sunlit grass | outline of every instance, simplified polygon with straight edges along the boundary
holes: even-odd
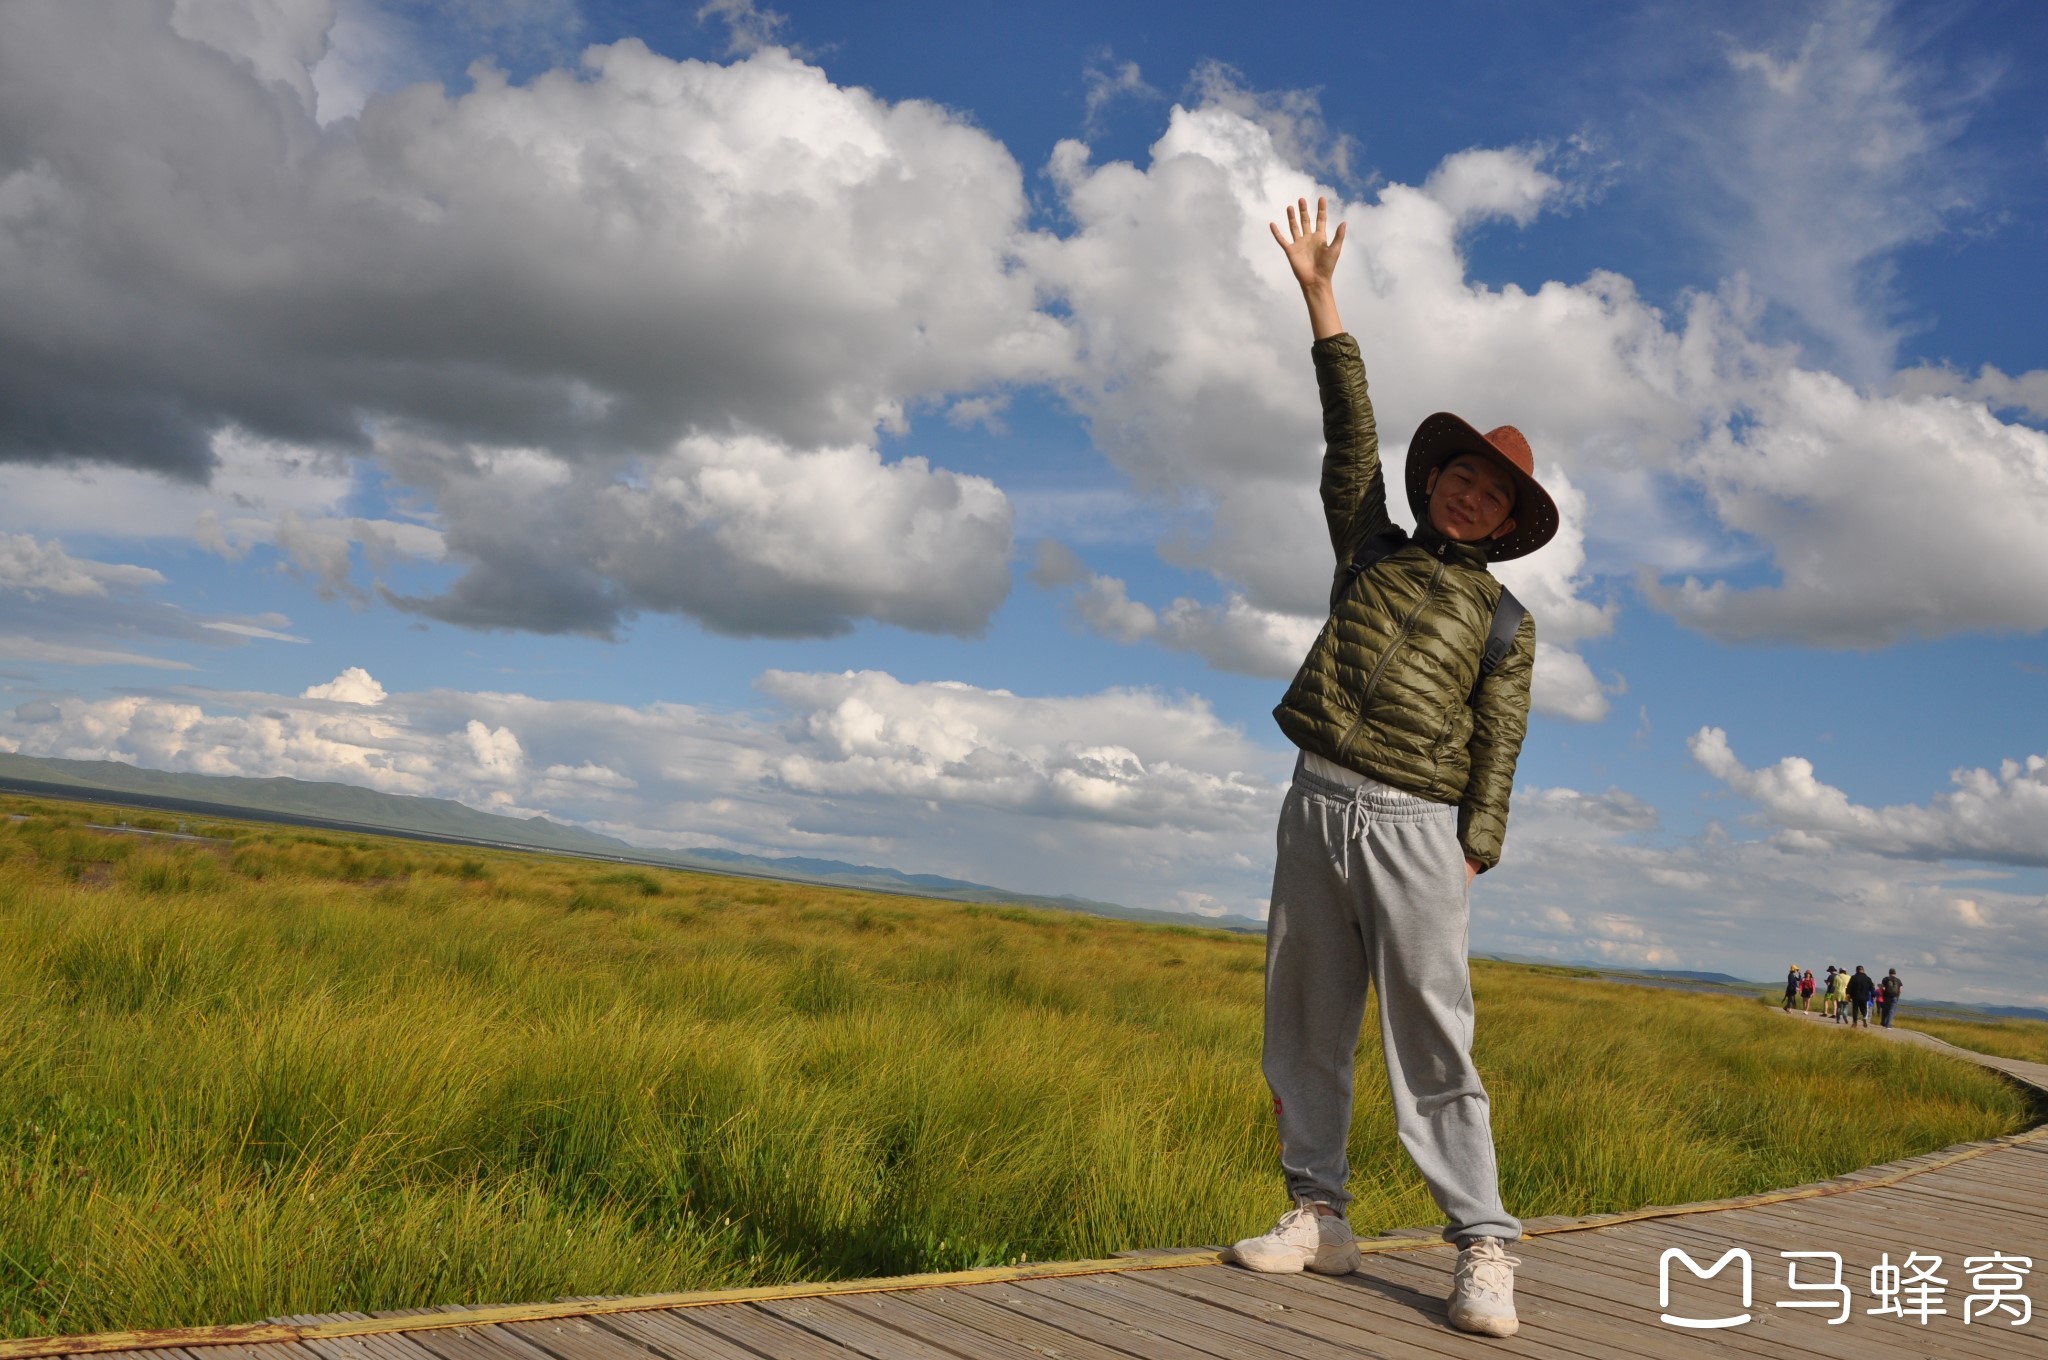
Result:
[[[0,1329],[13,1335],[893,1273],[1226,1240],[1265,1227],[1282,1206],[1268,1098],[1258,1072],[1262,940],[1231,934],[237,824],[187,826],[213,845],[103,834],[82,824],[136,814],[14,798],[0,827]],[[1478,964],[1479,1058],[1494,1096],[1507,1203],[1523,1215],[1592,1212],[1758,1191],[2024,1126],[2027,1107],[1997,1079],[1939,1055],[1783,1022],[1747,1002],[1595,983],[1511,965]],[[1393,1137],[1377,1049],[1367,1048],[1358,1087],[1354,1224],[1365,1232],[1439,1218]],[[1882,1104],[1884,1120],[1841,1118]]]
[[[1912,1014],[1902,1006],[1894,1019],[1894,1024],[1919,1030],[1961,1047],[1996,1056],[2048,1064],[2048,1022],[2018,1018],[1979,1022]]]

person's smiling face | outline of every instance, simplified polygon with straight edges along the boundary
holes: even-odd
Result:
[[[1516,487],[1511,474],[1487,457],[1463,453],[1432,472],[1427,486],[1429,517],[1436,530],[1454,541],[1470,543],[1501,538],[1514,530],[1511,514],[1516,502]]]

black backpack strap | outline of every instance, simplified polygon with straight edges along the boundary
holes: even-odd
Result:
[[[1410,539],[1404,529],[1397,525],[1364,541],[1350,562],[1339,567],[1335,574],[1330,599],[1330,607],[1333,612],[1356,578],[1371,566],[1407,545]]]
[[[1485,681],[1511,653],[1518,630],[1528,611],[1504,585],[1493,615],[1472,697],[1476,699],[1479,688]]]

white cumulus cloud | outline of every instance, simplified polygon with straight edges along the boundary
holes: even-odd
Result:
[[[349,667],[330,681],[310,686],[302,692],[301,698],[324,700],[374,708],[388,697],[383,687],[363,667]]]
[[[931,549],[908,596],[891,593],[886,562],[863,561],[863,582],[813,611],[800,588],[748,616],[766,633],[842,628],[845,613],[961,632],[980,628],[1001,591],[950,545],[1004,524],[979,482],[950,482],[911,459],[861,474],[845,464],[924,401],[981,395],[992,418],[1004,387],[1063,373],[1071,345],[1015,259],[1027,212],[1021,173],[1005,147],[960,117],[925,101],[886,102],[768,45],[731,64],[671,61],[628,39],[518,85],[483,65],[466,95],[424,84],[368,97],[356,119],[316,123],[304,67],[323,58],[328,8],[183,4],[143,0],[108,13],[38,2],[0,9],[0,118],[12,140],[0,179],[0,457],[128,462],[194,477],[217,465],[223,430],[284,446],[381,456],[401,443],[534,452],[608,481],[693,439],[715,441],[729,456],[692,493],[723,518],[696,541],[695,567],[724,575],[721,544],[744,539],[732,574],[743,581],[769,531],[784,559],[816,524],[789,460],[862,503],[917,481],[935,490],[859,546],[867,559],[895,550],[894,530]],[[555,558],[591,584],[534,594],[498,556],[463,551],[483,535],[452,497],[438,504],[466,581],[440,611],[493,626],[528,626],[517,604],[533,599],[532,627],[602,632],[649,590],[605,577],[605,540],[555,535]],[[415,530],[269,516],[253,533],[222,512],[202,530],[222,552],[266,540],[325,592],[363,597],[344,571],[357,546],[417,554],[427,546]],[[162,196],[159,165],[176,165],[185,194]],[[816,565],[781,571],[793,583],[824,579]],[[728,5],[724,18],[751,23],[767,12]],[[710,622],[730,629],[758,595]],[[652,605],[689,609],[697,594]],[[117,280],[150,277],[147,295]],[[473,474],[507,465],[486,454]]]
[[[1959,769],[1952,774],[1953,789],[1933,796],[1927,803],[1874,808],[1854,803],[1844,791],[1821,780],[1808,759],[1790,755],[1767,767],[1750,769],[1735,756],[1724,729],[1704,726],[1688,742],[1690,752],[1703,769],[1761,808],[1765,816],[1798,838],[1790,843],[1800,848],[1852,847],[1880,854],[1931,860],[1967,859],[2019,865],[2048,866],[2048,755],[2005,760],[1997,770]]]

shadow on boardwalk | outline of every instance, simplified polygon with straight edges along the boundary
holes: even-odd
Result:
[[[1866,1352],[1981,1360],[2048,1356],[2048,1313],[2034,1315],[2032,1263],[2048,1257],[2048,1124],[2029,1133],[1955,1148],[1767,1195],[1590,1218],[1531,1220],[1516,1284],[1522,1331],[1506,1342],[1473,1338],[1449,1329],[1444,1308],[1454,1256],[1431,1229],[1409,1229],[1363,1243],[1364,1269],[1348,1277],[1252,1275],[1207,1248],[1131,1254],[1122,1258],[882,1280],[498,1307],[281,1319],[258,1325],[0,1343],[0,1360],[119,1353],[136,1360],[845,1360],[1230,1360],[1438,1359],[1498,1355],[1574,1360],[1705,1356],[1767,1359]],[[1907,1029],[1869,1029],[1870,1040],[1922,1044],[1988,1067],[2048,1095],[2048,1065],[1979,1055]],[[1894,1298],[1904,1311],[1884,1313],[1872,1267],[1914,1255],[1928,1277]],[[1713,1276],[1694,1275],[1736,1252]]]

